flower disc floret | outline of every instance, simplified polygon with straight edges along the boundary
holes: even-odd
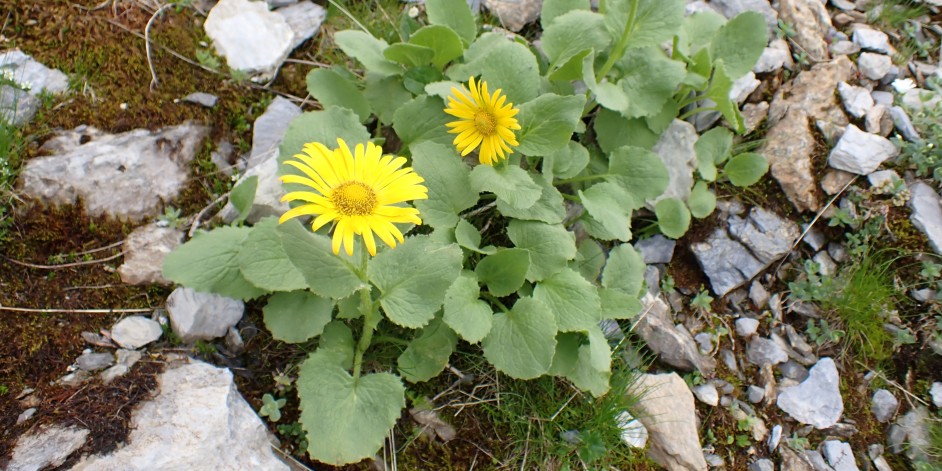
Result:
[[[443,111],[460,119],[446,124],[451,129],[447,132],[457,134],[453,143],[463,156],[480,147],[479,159],[482,164],[493,165],[513,153],[511,146],[519,146],[514,131],[521,128],[515,116],[520,110],[506,102],[507,96],[501,94],[501,89],[495,90],[493,94],[488,92],[486,81],[476,82],[472,76],[469,80],[470,91],[462,85],[462,90],[452,87],[452,96],[448,96],[448,107]]]
[[[337,255],[342,245],[348,255],[353,255],[354,235],[361,236],[370,255],[376,255],[375,235],[391,248],[404,241],[403,234],[394,224],[399,223],[421,224],[419,210],[401,205],[412,200],[427,199],[428,191],[422,178],[410,167],[403,167],[407,159],[391,155],[382,155],[382,149],[371,142],[356,145],[352,153],[345,140],[337,138],[338,147],[333,150],[318,142],[305,144],[302,153],[294,155],[286,164],[300,171],[303,175],[292,174],[281,176],[281,182],[304,185],[314,191],[293,191],[286,194],[281,201],[301,201],[305,203],[288,210],[280,217],[279,224],[292,218],[307,215],[316,216],[310,226],[315,231],[331,222],[335,222],[332,239],[332,250]]]

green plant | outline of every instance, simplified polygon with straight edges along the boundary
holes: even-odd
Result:
[[[281,409],[286,403],[286,399],[282,398],[277,400],[270,394],[263,394],[263,403],[258,412],[259,415],[263,417],[268,417],[271,422],[278,422],[281,418]]]
[[[700,291],[693,297],[690,303],[691,307],[695,308],[699,312],[703,314],[709,314],[712,308],[711,304],[715,299],[710,295],[708,291],[701,287]]]
[[[181,218],[182,210],[171,206],[166,206],[163,213],[157,217],[159,222],[168,227],[176,229],[180,228],[185,221],[185,218]]]
[[[696,141],[697,179],[677,194],[665,194],[670,178],[666,162],[650,149],[673,121],[707,110],[718,110],[738,133],[743,131],[742,116],[729,95],[733,80],[751,70],[768,39],[763,17],[749,12],[730,20],[706,12],[685,18],[682,0],[610,0],[598,13],[564,0],[547,0],[542,11],[544,61],[525,40],[480,30],[464,0],[428,0],[426,18],[403,18],[397,38],[376,38],[363,28],[334,33],[337,47],[364,68],[353,72],[340,65],[312,70],[307,77],[308,91],[324,108],[302,114],[292,122],[281,145],[280,158],[288,201],[301,201],[278,220],[266,217],[251,227],[222,227],[198,235],[165,258],[165,277],[196,289],[244,299],[263,298],[265,323],[275,339],[295,343],[317,340],[317,348],[299,365],[296,386],[310,456],[333,465],[354,462],[374,454],[405,407],[405,382],[422,383],[441,374],[460,340],[479,345],[484,359],[508,377],[557,383],[561,378],[605,401],[613,381],[611,349],[598,324],[602,319],[628,319],[639,313],[645,263],[630,244],[635,211],[647,206],[655,212],[653,227],[669,237],[682,237],[692,220],[712,214],[717,199],[710,185],[723,180],[742,187],[756,182],[769,168],[761,154],[732,152],[732,132],[718,127]],[[582,459],[596,457],[597,439],[586,435]],[[492,91],[468,98],[466,79]],[[479,165],[470,165],[459,156],[478,147]],[[376,143],[402,145],[384,157]],[[582,212],[568,217],[569,201],[581,203]],[[310,231],[293,218],[314,215]],[[392,366],[388,345],[403,346]],[[578,224],[589,236],[577,244],[574,230]],[[240,196],[239,209],[244,214],[252,200]],[[665,40],[674,42],[670,56],[659,47]],[[587,84],[588,91],[576,91],[578,79]],[[390,190],[400,180],[412,183]]]
[[[807,320],[807,326],[805,331],[811,341],[820,347],[829,344],[837,344],[844,337],[845,332],[841,330],[832,329],[827,320],[823,319],[819,319],[816,325],[814,319]]]
[[[205,341],[201,340],[197,340],[194,345],[194,349],[199,355],[204,356],[209,356],[217,352],[215,345],[210,342]]]
[[[221,63],[218,57],[215,56],[211,50],[205,49],[200,48],[196,50],[195,55],[197,62],[204,67],[214,70],[217,70],[221,68]]]
[[[919,2],[911,0],[887,0],[879,2],[872,2],[867,12],[868,22],[878,24],[883,27],[889,29],[898,29],[910,22],[927,14],[928,11],[925,5]]]

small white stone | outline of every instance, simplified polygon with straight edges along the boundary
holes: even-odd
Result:
[[[899,154],[899,149],[889,140],[881,136],[864,132],[852,124],[846,127],[844,133],[830,154],[828,160],[829,165],[833,168],[864,175],[874,172],[883,162]]]
[[[825,251],[820,251],[813,257],[813,261],[819,265],[819,273],[824,276],[832,276],[836,274],[837,270],[837,265]]]
[[[870,91],[862,87],[850,85],[845,82],[838,83],[838,90],[844,106],[848,113],[857,118],[861,118],[865,116],[870,109],[875,105],[872,97]]]
[[[893,67],[892,61],[890,57],[885,55],[868,52],[862,52],[858,59],[858,66],[862,74],[870,80],[880,80],[887,76],[891,71]]]
[[[693,387],[692,390],[697,399],[706,404],[712,406],[717,406],[719,402],[719,394],[717,389],[711,382]]]
[[[930,392],[933,404],[938,408],[942,408],[942,382],[934,382],[931,387]]]
[[[755,334],[757,330],[760,323],[759,320],[751,318],[745,317],[741,317],[735,321],[735,329],[737,334],[742,337],[749,337]]]
[[[864,50],[878,52],[884,54],[889,54],[892,48],[890,47],[888,36],[883,32],[867,28],[859,28],[853,32],[852,40]]]
[[[624,442],[631,447],[641,449],[645,448],[648,437],[648,432],[645,426],[625,410],[618,415],[616,419],[622,431],[621,437]]]
[[[162,329],[158,323],[150,319],[140,316],[129,316],[116,323],[112,328],[111,333],[112,339],[121,346],[127,349],[137,349],[159,339],[162,333]]]

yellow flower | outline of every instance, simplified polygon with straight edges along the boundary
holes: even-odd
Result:
[[[519,146],[513,131],[521,128],[514,116],[520,111],[510,103],[506,103],[506,95],[501,95],[501,89],[497,89],[492,95],[488,93],[487,84],[483,81],[476,83],[474,77],[469,79],[471,91],[462,86],[462,90],[453,87],[451,91],[454,96],[448,96],[448,107],[443,111],[460,119],[446,124],[451,128],[448,132],[458,134],[453,142],[463,157],[480,146],[479,159],[482,164],[493,165],[513,152],[510,146]]]
[[[357,144],[353,153],[343,139],[337,138],[338,148],[332,150],[317,142],[305,144],[302,152],[284,163],[299,170],[305,175],[286,175],[281,177],[282,183],[293,183],[307,186],[316,191],[293,191],[283,196],[282,201],[303,201],[307,203],[288,210],[280,217],[279,223],[304,215],[317,215],[311,226],[314,232],[329,222],[336,221],[332,241],[332,251],[337,255],[342,244],[348,256],[353,254],[354,235],[361,235],[370,255],[376,255],[374,233],[391,248],[404,241],[401,231],[392,223],[406,223],[421,224],[418,209],[396,205],[410,200],[427,199],[428,188],[420,184],[425,180],[409,167],[402,168],[406,158],[382,154],[382,149],[373,143]]]

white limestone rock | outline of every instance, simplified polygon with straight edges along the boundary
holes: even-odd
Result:
[[[121,320],[114,325],[111,330],[111,337],[117,344],[126,349],[135,349],[140,348],[160,338],[162,334],[162,330],[160,326],[156,321],[140,316],[130,316]]]
[[[810,371],[807,379],[795,386],[781,388],[777,400],[777,406],[798,422],[811,425],[818,429],[823,429],[833,426],[840,418],[843,412],[843,403],[839,387],[840,381],[837,369],[833,360],[829,358],[822,358]]]
[[[865,132],[850,123],[828,158],[829,165],[834,168],[862,175],[866,175],[873,172],[885,161],[899,154],[900,150],[889,140],[881,136]]]
[[[854,86],[841,81],[838,85],[838,91],[841,97],[845,109],[848,113],[856,118],[861,118],[865,116],[870,109],[874,107],[874,102],[870,91],[862,87]]]
[[[59,466],[76,450],[82,447],[85,443],[89,434],[88,430],[72,426],[68,427],[51,426],[42,428],[19,438],[14,447],[10,461],[7,465],[6,471],[37,471],[41,469],[52,468]]]
[[[639,419],[647,429],[651,444],[647,453],[650,458],[668,469],[704,471],[708,468],[701,450],[693,395],[681,377],[675,373],[657,375],[647,374],[641,375],[638,380],[632,387],[631,393],[639,397],[638,408],[645,412]]]
[[[163,278],[162,268],[165,257],[183,242],[184,234],[181,230],[170,227],[160,227],[156,222],[137,228],[129,235],[124,245],[124,263],[117,269],[123,283],[134,285],[155,284],[171,285],[170,281]]]
[[[244,311],[244,305],[242,301],[214,294],[200,292],[184,287],[177,287],[167,299],[167,309],[173,331],[184,342],[192,342],[198,340],[211,340],[226,335],[229,328],[233,326],[242,318]]]

